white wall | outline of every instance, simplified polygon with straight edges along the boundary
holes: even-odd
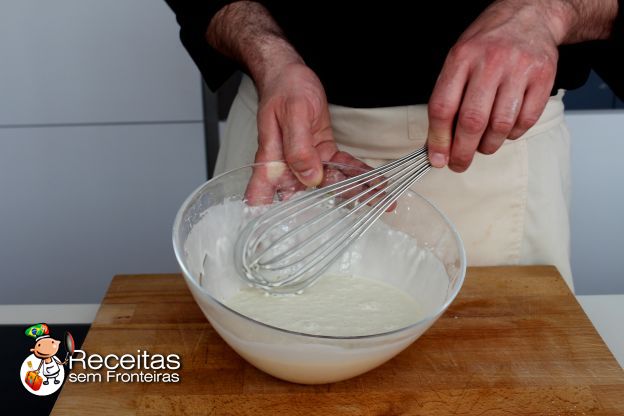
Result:
[[[182,200],[206,178],[200,76],[179,41],[175,17],[163,1],[141,0],[58,0],[50,2],[13,1],[3,1],[0,19],[0,236],[0,304],[98,303],[115,273],[177,272],[170,240],[173,217]]]
[[[0,259],[2,278],[1,303],[98,303],[114,274],[123,273],[177,272],[171,241],[171,227],[176,210],[193,188],[204,180],[205,160],[201,145],[202,125],[133,125],[129,126],[89,126],[24,129],[0,129],[0,188],[3,202],[0,206]]]

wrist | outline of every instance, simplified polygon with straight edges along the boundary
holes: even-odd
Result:
[[[567,43],[571,33],[578,24],[579,16],[578,10],[574,7],[573,2],[566,0],[554,0],[544,2],[545,6],[544,15],[547,20],[550,30],[557,45]]]
[[[299,64],[304,64],[304,61],[289,42],[281,36],[268,34],[260,37],[250,44],[248,49],[242,58],[242,62],[255,84],[260,94],[285,68],[292,65]]]
[[[280,28],[265,7],[259,3],[251,1],[238,1],[222,7],[210,21],[206,33],[206,41],[217,51],[237,61],[245,68],[260,90],[284,68],[292,64],[303,64],[303,61],[292,45],[288,42]]]
[[[618,0],[613,0],[591,1],[569,0],[549,0],[542,2],[545,6],[545,15],[548,21],[551,32],[555,41],[559,45],[594,40],[605,39],[609,37],[612,31],[613,24],[617,15],[618,7]]]

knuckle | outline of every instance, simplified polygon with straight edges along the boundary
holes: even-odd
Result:
[[[500,67],[510,60],[510,53],[509,49],[501,47],[502,46],[497,44],[493,44],[487,46],[484,53],[486,59],[486,63],[491,67],[499,68]]]
[[[466,59],[472,52],[472,48],[470,43],[466,41],[460,41],[453,46],[450,50],[448,56],[451,59],[460,61]]]
[[[553,57],[547,54],[543,54],[537,57],[531,56],[526,58],[527,66],[531,67],[532,66],[534,70],[535,76],[540,79],[548,79],[554,77],[555,73],[556,73],[557,61],[556,57]]]
[[[487,121],[484,114],[476,110],[465,110],[460,114],[459,121],[459,126],[469,134],[475,134],[479,133],[484,130]]]
[[[428,108],[429,116],[433,119],[444,121],[451,120],[454,118],[455,113],[455,109],[453,105],[446,101],[438,99],[434,99],[429,103]]]
[[[552,67],[540,66],[536,71],[535,75],[534,75],[537,80],[544,81],[542,82],[548,81],[554,77],[556,73],[556,69]]]
[[[449,153],[449,149],[451,145],[452,139],[453,141],[452,135],[436,132],[438,133],[429,133],[429,134],[426,140],[426,143],[430,150],[439,153]]]
[[[536,124],[539,118],[539,115],[538,115],[531,113],[533,114],[529,114],[521,116],[518,120],[516,124],[518,128],[524,131],[528,130]]]
[[[549,53],[545,51],[545,52],[540,55],[539,60],[543,67],[548,68],[552,68],[556,66],[557,59],[556,52],[556,51],[553,53]]]
[[[505,135],[509,133],[512,129],[514,125],[513,121],[509,118],[502,118],[494,117],[490,123],[490,127],[493,132],[500,135]]]
[[[429,147],[434,148],[432,147],[439,148],[446,147],[450,143],[451,139],[450,137],[446,137],[442,135],[436,134],[430,134],[427,140]]]
[[[536,55],[534,51],[526,50],[519,51],[518,62],[522,67],[530,68],[532,67],[537,68],[541,68],[545,62],[543,55]]]

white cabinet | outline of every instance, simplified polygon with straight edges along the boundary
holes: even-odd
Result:
[[[572,269],[576,294],[580,295],[597,294],[624,294],[624,270],[622,261],[622,249],[624,245],[624,166],[622,159],[624,152],[624,111],[618,110],[566,112],[566,119],[572,136],[572,197],[571,206],[572,256]]]
[[[0,129],[0,251],[1,277],[0,304],[99,303],[113,275],[123,273],[176,272],[178,268],[175,261],[171,241],[171,229],[176,211],[188,194],[205,180],[205,162],[202,123],[188,124]]]
[[[35,125],[81,123],[176,121],[202,120],[200,77],[189,56],[180,44],[177,25],[174,15],[163,0],[79,0],[23,1],[3,1],[0,16],[0,125]]]

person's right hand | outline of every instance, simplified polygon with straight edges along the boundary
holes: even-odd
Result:
[[[311,69],[302,63],[289,63],[275,72],[267,79],[256,83],[259,97],[259,104],[257,116],[258,138],[258,148],[255,158],[256,163],[272,161],[285,160],[290,170],[302,185],[312,187],[320,185],[323,179],[323,169],[321,161],[328,161],[350,165],[365,169],[370,169],[367,165],[345,152],[339,151],[334,141],[326,96],[321,82]],[[255,167],[246,192],[247,201],[253,205],[271,202],[277,188],[284,185],[284,172],[280,171],[279,165]]]

